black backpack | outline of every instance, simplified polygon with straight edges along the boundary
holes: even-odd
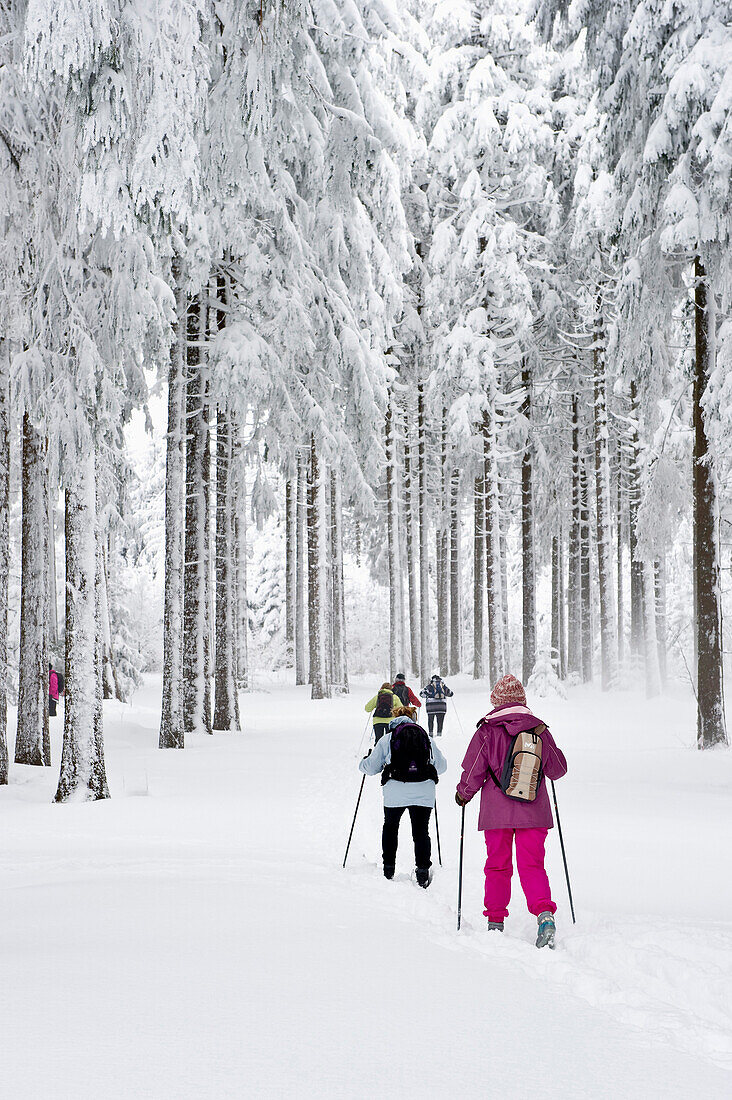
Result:
[[[407,685],[401,681],[396,681],[392,687],[393,694],[397,696],[401,702],[403,706],[409,705],[409,691]]]
[[[421,782],[429,779],[438,782],[438,776],[435,768],[431,761],[431,749],[427,732],[418,725],[404,722],[400,724],[392,731],[390,748],[391,760],[382,770],[382,785],[392,779],[404,782]]]
[[[383,718],[391,718],[394,704],[392,692],[385,689],[378,692],[374,717]]]

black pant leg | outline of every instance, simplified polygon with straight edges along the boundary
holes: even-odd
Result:
[[[57,708],[57,701],[53,697],[49,696],[49,716],[54,717],[57,713],[56,706]]]
[[[440,734],[442,733],[445,716],[444,712],[436,715],[437,721],[437,733]]]
[[[389,808],[384,807],[384,823],[382,833],[382,854],[384,866],[394,866],[397,853],[399,824],[405,807]]]
[[[431,735],[433,731],[433,727],[434,723],[435,715],[434,713],[428,713],[428,733]],[[438,723],[438,730],[439,728],[439,721]]]
[[[410,806],[409,809],[415,853],[416,868],[428,869],[431,865],[431,843],[429,833],[429,823],[432,808],[420,806]]]

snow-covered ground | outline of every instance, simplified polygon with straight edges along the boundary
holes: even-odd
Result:
[[[727,751],[699,754],[693,748],[694,716],[690,699],[651,701],[576,689],[569,700],[536,704],[568,756],[570,772],[558,787],[578,920],[572,928],[556,829],[548,840],[550,876],[558,903],[558,950],[538,952],[517,881],[505,935],[487,934],[481,913],[483,851],[473,803],[467,813],[462,931],[455,929],[459,813],[452,796],[462,754],[475,721],[487,708],[486,690],[461,677],[443,743],[450,767],[438,790],[443,861],[428,892],[411,882],[411,838],[404,820],[396,880],[385,882],[379,867],[381,800],[378,779],[367,780],[347,869],[340,869],[360,779],[356,766],[372,682],[355,684],[352,697],[313,704],[306,689],[274,685],[242,698],[246,732],[193,738],[184,752],[158,751],[159,681],[151,679],[130,705],[106,704],[107,761],[112,800],[92,805],[53,805],[61,723],[56,720],[53,769],[12,768],[10,786],[0,792],[3,1045],[3,1090],[7,1097],[96,1098],[309,1097],[614,1098],[732,1096],[732,758]]]

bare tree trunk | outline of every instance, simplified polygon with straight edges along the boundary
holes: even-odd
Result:
[[[655,697],[660,694],[660,673],[658,659],[658,644],[656,628],[656,618],[654,580],[654,568],[652,562],[643,562],[643,597],[646,694],[648,698]]]
[[[598,583],[600,607],[601,680],[602,690],[608,690],[616,685],[618,680],[618,656],[613,587],[610,515],[610,484],[606,373],[604,320],[598,302],[593,354],[595,475],[597,530]]]
[[[307,482],[307,473],[306,456],[303,449],[299,449],[297,453],[296,533],[296,582],[295,605],[295,641],[296,685],[305,685],[308,681],[308,656],[305,636],[306,592],[306,528],[307,506],[306,498]]]
[[[625,614],[624,591],[624,552],[623,523],[624,505],[623,482],[623,446],[622,439],[618,439],[617,461],[616,498],[617,532],[616,554],[617,560],[617,622],[618,660],[619,666],[623,666],[625,659],[625,637],[624,620]]]
[[[630,646],[631,657],[639,660],[643,654],[644,644],[643,605],[643,564],[638,558],[638,536],[637,532],[638,514],[641,496],[639,459],[640,445],[637,419],[638,415],[637,393],[635,382],[630,383],[630,424],[628,434],[629,450],[628,473],[628,516],[631,586],[630,585],[631,615]]]
[[[42,766],[51,764],[48,716],[48,694],[49,674],[46,644],[47,573],[46,566],[47,542],[46,447],[42,436],[31,424],[26,412],[23,417],[22,460],[22,532],[21,605],[18,716],[15,755],[15,763]]]
[[[588,479],[583,459],[580,464],[580,562],[581,584],[581,640],[582,676],[584,683],[593,679],[593,640],[592,617],[591,560],[591,535],[588,493]]]
[[[453,469],[450,480],[450,656],[449,673],[454,676],[460,672],[462,663],[461,570],[460,539],[460,473],[458,469]]]
[[[66,547],[66,694],[63,745],[59,782],[55,797],[56,802],[109,798],[104,759],[102,716],[101,658],[101,554],[96,519],[97,514],[95,458],[92,448],[91,453],[80,456],[77,462],[77,480],[66,491],[65,543]]]
[[[474,482],[474,579],[473,602],[473,648],[474,652],[473,669],[473,679],[482,679],[484,672],[484,654],[483,650],[484,616],[485,554],[485,487],[484,462],[481,461],[478,474]]]
[[[552,537],[552,566],[551,641],[551,659],[557,674],[561,679],[561,636],[560,621],[562,601],[561,586],[561,550],[559,536],[555,533]]]
[[[656,628],[660,682],[661,690],[665,691],[667,684],[667,638],[666,615],[666,573],[665,556],[662,556],[654,565],[654,581]]]
[[[59,629],[57,579],[56,572],[56,501],[58,494],[58,476],[55,470],[52,476],[49,470],[48,483],[48,501],[47,505],[48,545],[47,563],[48,577],[47,585],[48,589],[48,608],[47,615],[48,647],[49,653],[55,657],[58,651],[60,636]]]
[[[294,663],[295,629],[296,577],[296,538],[297,508],[296,481],[289,477],[285,484],[285,533],[286,567],[286,642],[288,661]]]
[[[174,270],[176,286],[177,320],[168,373],[168,414],[166,466],[164,610],[163,623],[163,686],[159,748],[182,748],[184,743],[182,679],[183,613],[183,544],[186,482],[184,441],[185,435],[185,396],[184,351],[186,324],[186,294],[180,287],[180,272],[177,266]]]
[[[187,436],[186,467],[185,550],[183,624],[184,629],[183,656],[184,727],[186,732],[211,732],[210,691],[207,680],[209,622],[207,613],[208,565],[208,529],[209,525],[207,489],[210,462],[205,373],[201,363],[200,346],[204,314],[199,296],[189,302],[187,321],[187,370],[186,403]]]
[[[232,419],[234,443],[233,449],[234,461],[235,491],[232,522],[232,537],[236,547],[236,570],[235,595],[237,630],[236,653],[236,678],[238,690],[245,691],[249,689],[250,681],[248,639],[248,580],[247,557],[247,496],[246,469],[241,453],[240,431],[237,419]]]
[[[326,680],[325,651],[324,593],[323,589],[324,569],[322,539],[322,523],[324,511],[324,489],[315,438],[312,434],[310,453],[310,475],[308,489],[308,552],[309,598],[310,668],[311,699],[326,699],[330,694]]]
[[[7,342],[0,336],[0,785],[8,784],[9,760],[7,734],[8,625],[8,583],[10,563],[10,528],[9,524],[10,486],[10,368]]]
[[[233,445],[231,421],[226,411],[219,407],[217,414],[216,467],[216,553],[215,644],[215,688],[213,725],[216,730],[238,731],[240,727],[235,660],[235,641],[236,619],[233,577],[235,570],[235,546],[231,538],[234,507],[232,478],[233,468]]]
[[[101,557],[100,572],[100,648],[102,692],[103,699],[110,699],[115,698],[124,702],[123,693],[118,682],[112,643],[112,636],[106,570],[106,554],[104,546],[107,536],[100,533],[100,553]]]
[[[421,681],[425,684],[431,674],[432,648],[430,630],[429,556],[429,526],[427,510],[427,454],[424,382],[420,380],[418,384],[418,493],[420,580],[420,635]]]
[[[693,493],[694,539],[696,554],[697,678],[697,742],[700,750],[728,743],[724,710],[718,507],[715,473],[710,458],[704,408],[704,398],[714,366],[715,310],[714,296],[709,291],[708,275],[698,255],[695,260],[695,358],[693,404],[694,447],[693,452]]]
[[[448,637],[449,619],[448,545],[447,505],[449,492],[447,485],[446,424],[446,411],[443,407],[440,430],[439,477],[440,481],[439,493],[440,497],[437,512],[438,521],[436,525],[437,612],[438,660],[440,673],[446,676],[448,667],[449,641]]]
[[[559,654],[559,676],[563,681],[567,675],[567,618],[566,614],[567,606],[565,584],[564,555],[564,541],[562,524],[560,524],[558,539],[559,547],[559,636],[560,643]]]
[[[525,394],[522,410],[526,423],[526,440],[522,457],[521,473],[522,477],[522,633],[523,637],[522,672],[524,683],[528,681],[535,667],[537,646],[533,506],[533,480],[531,426],[532,409],[531,402],[532,377],[528,362],[525,357],[522,364],[522,383]],[[558,601],[556,605],[557,635],[557,650],[558,646]],[[553,559],[558,550],[555,546],[556,537],[553,541]]]
[[[489,641],[489,677],[492,685],[505,671],[504,666],[503,607],[501,590],[500,557],[500,531],[494,425],[492,412],[484,412],[483,433],[485,476],[486,587]]]
[[[390,393],[388,403],[386,422],[386,450],[387,536],[389,599],[389,658],[392,675],[396,674],[401,663],[400,640],[401,622],[399,617],[398,576],[400,566],[399,543],[399,513],[395,472],[394,398]]]
[[[405,449],[404,453],[405,475],[405,522],[410,639],[411,669],[413,674],[419,675],[421,670],[420,651],[420,633],[418,556],[418,549],[413,533],[413,518],[416,510],[414,505],[418,499],[418,489],[415,493],[414,476],[414,459],[411,435],[411,420],[408,409],[405,413]]]
[[[567,593],[567,670],[569,674],[582,674],[581,580],[581,502],[578,399],[575,393],[572,398],[572,509],[568,548],[569,570]]]
[[[333,547],[333,627],[334,649],[334,680],[340,694],[349,693],[345,615],[345,599],[342,522],[342,502],[339,472],[333,470],[331,477],[331,502],[332,514],[331,519]]]

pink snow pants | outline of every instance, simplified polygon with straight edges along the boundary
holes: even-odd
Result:
[[[487,857],[485,868],[485,902],[484,915],[493,921],[503,921],[508,915],[508,905],[511,893],[512,859],[512,844],[515,836],[517,866],[520,880],[529,911],[536,916],[546,911],[555,912],[556,906],[552,899],[547,875],[544,866],[545,842],[548,830],[536,828],[504,829],[486,830],[485,835]]]

